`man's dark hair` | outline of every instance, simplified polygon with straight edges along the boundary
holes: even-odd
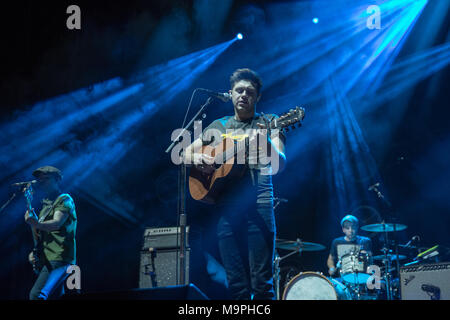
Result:
[[[260,94],[262,86],[262,81],[259,75],[254,71],[248,68],[241,68],[243,69],[238,69],[234,71],[230,78],[231,89],[232,88],[233,88],[235,84],[241,80],[247,80],[251,82],[255,87],[257,90],[258,95]]]

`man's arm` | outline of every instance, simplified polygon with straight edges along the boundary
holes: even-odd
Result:
[[[60,229],[66,221],[69,216],[69,212],[57,210],[54,214],[54,218],[53,219],[41,222],[38,222],[38,220],[32,217],[29,217],[28,212],[28,210],[26,214],[26,222],[37,229],[49,232],[55,231]]]
[[[329,270],[328,271],[330,275],[333,275],[336,271],[336,267],[334,259],[332,255],[330,253],[327,260],[327,266]]]
[[[183,160],[186,165],[201,165],[205,163],[208,164],[212,164],[214,160],[214,158],[207,155],[201,152],[203,145],[203,141],[199,138],[198,138],[190,145],[184,150],[183,156]]]

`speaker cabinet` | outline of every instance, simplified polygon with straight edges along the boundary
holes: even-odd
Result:
[[[450,262],[445,262],[443,263],[438,263],[417,265],[405,267],[401,267],[400,272],[401,300],[450,300]]]
[[[190,249],[188,248],[186,252],[185,263],[185,282],[180,284],[180,274],[181,268],[179,264],[179,249],[153,249],[153,251],[141,251],[140,267],[139,288],[150,288],[179,285],[185,285],[189,283],[189,269]]]

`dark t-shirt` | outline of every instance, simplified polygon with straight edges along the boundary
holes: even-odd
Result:
[[[229,182],[229,187],[225,189],[217,204],[229,204],[238,203],[244,198],[255,197],[256,203],[271,206],[273,201],[273,189],[271,171],[271,164],[265,164],[258,161],[255,153],[250,151],[246,160],[244,173],[242,177],[236,178]],[[208,127],[204,129],[202,137],[203,144],[214,146],[218,144],[225,138],[230,138],[242,147],[245,143],[245,138],[249,136],[250,129],[258,129],[257,124],[264,124],[264,119],[261,115],[256,113],[254,118],[241,121],[236,120],[234,116],[227,116],[213,121]],[[269,121],[275,119],[276,115],[271,114],[266,116]],[[284,141],[284,135],[280,132],[279,136]],[[270,148],[267,148],[268,154],[270,157]],[[215,128],[216,132],[209,130]],[[247,151],[249,149],[247,144]]]
[[[334,239],[331,245],[330,255],[334,258],[334,264],[338,262],[342,256],[352,250],[356,246],[361,250],[365,250],[371,253],[372,249],[372,243],[370,239],[366,237],[360,236],[356,236],[356,239],[353,241],[349,241],[345,240],[345,237],[341,237]]]

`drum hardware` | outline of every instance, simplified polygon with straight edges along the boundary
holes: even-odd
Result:
[[[381,224],[377,224],[367,225],[360,228],[365,231],[374,232],[382,232],[384,235],[384,246],[383,251],[386,259],[382,260],[386,267],[386,271],[385,275],[387,294],[387,300],[393,300],[393,292],[391,282],[390,263],[391,261],[387,258],[389,241],[388,236],[388,232],[394,232],[401,231],[407,229],[407,225],[397,224],[393,216],[394,223],[387,223],[383,220]],[[393,212],[392,208],[392,204],[383,195],[378,188],[381,183],[378,182],[368,188],[369,191],[373,191],[377,196],[383,202],[385,206],[389,211]],[[395,236],[394,241],[395,255],[398,257],[395,259],[397,272],[400,270],[400,262],[398,250],[398,242]]]
[[[375,256],[383,263],[384,269],[384,279],[386,284],[386,288],[387,300],[393,300],[392,280],[392,271],[394,270],[391,266],[391,262],[395,261],[396,265],[395,270],[399,271],[400,267],[399,261],[407,257],[398,255],[398,246],[397,241],[394,241],[395,255],[389,254],[393,251],[388,248],[390,243],[388,233],[393,232],[401,231],[407,229],[406,225],[394,223],[386,223],[383,221],[382,223],[363,226],[360,228],[365,231],[383,233],[384,237],[383,236],[384,247],[380,250],[384,253],[380,256]]]
[[[363,250],[357,249],[359,250],[353,250],[346,254],[341,257],[340,264],[341,265],[340,270],[341,278],[351,291],[353,297],[357,300],[361,300],[361,286],[365,285],[370,277],[367,271],[369,264],[369,254]]]
[[[286,250],[291,250],[292,252],[282,257],[278,254],[277,250],[275,252],[275,257],[273,262],[274,268],[274,281],[276,296],[277,300],[280,300],[280,265],[281,261],[289,257],[298,253],[299,255],[303,251],[319,251],[325,249],[325,246],[316,243],[306,242],[302,242],[299,238],[295,241],[286,240],[280,239],[275,239],[275,249]]]
[[[273,201],[274,205],[273,206],[274,212],[276,208],[283,202],[283,203],[287,203],[288,201],[288,199],[282,198],[274,197]]]
[[[397,256],[392,254],[387,254],[387,256],[383,255],[378,255],[373,257],[373,260],[383,260],[387,258],[388,259],[391,261],[396,260],[397,258]],[[399,255],[398,258],[399,260],[403,260],[406,259],[406,256],[402,255]]]

